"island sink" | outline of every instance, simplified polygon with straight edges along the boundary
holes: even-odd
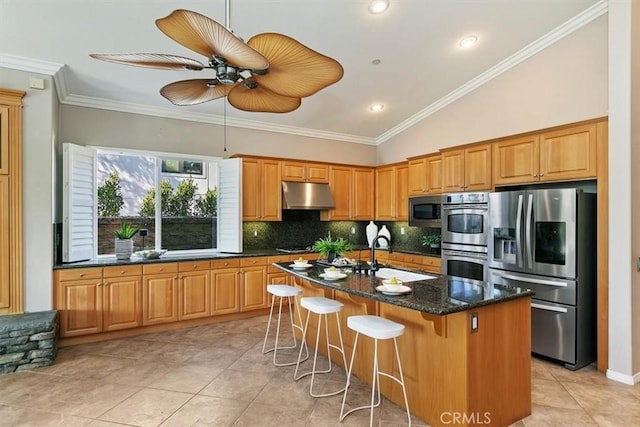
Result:
[[[419,281],[433,279],[438,278],[435,276],[424,274],[416,273],[398,269],[389,268],[381,268],[377,271],[375,273],[376,276],[382,279],[389,279],[393,277],[403,282]]]

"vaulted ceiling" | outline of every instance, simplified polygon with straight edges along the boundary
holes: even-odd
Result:
[[[384,14],[374,15],[368,12],[368,0],[230,0],[230,27],[245,40],[258,33],[271,32],[286,34],[311,48],[341,62],[345,76],[338,82],[303,100],[300,109],[284,114],[243,112],[225,104],[225,98],[193,106],[175,106],[160,95],[159,89],[170,82],[194,78],[208,78],[210,71],[169,71],[132,67],[98,61],[89,57],[89,53],[120,53],[141,52],[173,54],[193,58],[206,63],[207,59],[166,37],[155,25],[155,21],[179,8],[196,11],[221,23],[225,23],[225,0],[187,0],[178,2],[163,0],[0,0],[0,80],[2,67],[53,75],[60,102],[67,104],[217,123],[225,119],[227,124],[372,144],[383,142],[414,122],[434,112],[606,12],[606,0],[390,0],[390,6]],[[478,36],[478,44],[472,49],[461,49],[458,41],[471,34]],[[375,113],[368,108],[373,103],[384,104],[382,111]]]

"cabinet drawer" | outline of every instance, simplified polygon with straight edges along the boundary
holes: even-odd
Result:
[[[244,267],[257,266],[263,266],[267,264],[267,257],[249,257],[247,258],[241,258],[240,261],[240,266]]]
[[[427,256],[423,257],[423,265],[426,266],[441,268],[441,259],[436,257],[432,257]]]
[[[121,266],[105,267],[103,271],[103,276],[106,278],[141,275],[142,273],[142,265],[127,265],[125,266]]]
[[[240,266],[240,259],[236,258],[232,258],[234,259],[228,259],[212,260],[211,263],[211,269],[235,268],[236,268]]]
[[[194,261],[192,262],[180,262],[178,265],[178,271],[182,272],[195,271],[208,271],[211,267],[211,261]]]
[[[146,275],[150,274],[169,273],[176,273],[178,270],[178,263],[159,263],[157,264],[149,264],[143,266],[143,274]]]
[[[401,253],[398,253],[395,252],[388,254],[388,261],[392,264],[397,263],[401,263],[405,261],[405,255]]]
[[[284,254],[286,255],[281,255],[269,256],[267,259],[267,264],[271,265],[269,264],[284,262],[289,262],[293,260],[298,258],[297,254],[295,257],[291,255],[288,255]],[[303,259],[307,259],[304,255],[306,254],[303,254],[299,256],[303,258]]]
[[[405,263],[410,264],[416,264],[421,266],[423,263],[423,257],[422,255],[410,254],[404,254],[404,259]]]
[[[102,279],[102,268],[97,267],[95,268],[67,269],[57,270],[57,276],[59,281],[77,280],[86,279]]]

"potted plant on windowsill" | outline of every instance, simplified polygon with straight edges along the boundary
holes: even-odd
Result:
[[[341,237],[337,239],[333,240],[329,232],[327,237],[318,239],[314,244],[312,249],[317,252],[318,252],[321,258],[326,258],[328,262],[333,262],[336,256],[340,256],[346,252],[352,250],[352,245],[348,241]]]
[[[115,252],[117,260],[129,260],[133,252],[133,238],[139,230],[138,226],[133,225],[126,223],[121,223],[120,228],[113,232],[115,239]]]
[[[424,235],[422,238],[422,246],[429,247],[433,249],[437,249],[440,247],[441,237],[439,234],[427,234],[429,235]]]

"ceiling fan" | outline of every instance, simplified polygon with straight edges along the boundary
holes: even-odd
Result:
[[[309,96],[341,79],[344,72],[340,63],[307,47],[294,39],[278,33],[263,33],[255,35],[246,43],[235,35],[228,27],[229,15],[229,0],[226,1],[226,27],[208,17],[193,11],[181,9],[174,11],[166,17],[156,20],[156,24],[163,33],[175,41],[207,58],[207,66],[194,59],[174,55],[146,53],[112,54],[89,54],[95,59],[136,66],[160,69],[201,71],[206,69],[214,71],[213,77],[178,81],[164,86],[159,93],[177,106],[194,105],[226,96],[230,104],[241,111],[287,113],[297,109],[301,104],[301,98]]]

